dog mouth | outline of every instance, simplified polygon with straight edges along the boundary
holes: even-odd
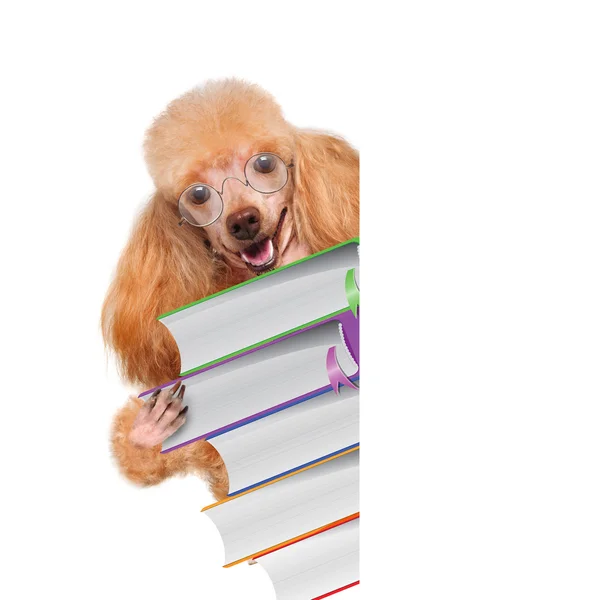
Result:
[[[277,243],[287,212],[287,208],[284,208],[281,212],[279,220],[275,231],[271,237],[267,236],[256,242],[238,253],[249,269],[258,274],[273,269],[278,257],[278,248]]]

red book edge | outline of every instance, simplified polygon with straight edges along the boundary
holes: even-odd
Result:
[[[271,549],[252,556],[252,560],[256,560],[274,552],[278,551],[305,540],[323,533],[359,518],[360,514],[359,512],[347,517],[339,520],[323,528],[318,529],[311,533],[300,537],[282,545],[280,545]]]
[[[360,583],[359,579],[358,581],[354,582],[342,587],[330,592],[312,599],[313,600],[321,600],[335,594],[355,586],[359,584]]]

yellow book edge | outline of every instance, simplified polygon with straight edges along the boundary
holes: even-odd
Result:
[[[203,512],[236,499],[245,495],[264,488],[278,482],[313,468],[322,464],[336,459],[353,452],[359,450],[359,444],[355,447],[305,467],[297,470],[273,480],[262,484],[239,494],[225,498],[224,499],[205,507],[200,511]]]

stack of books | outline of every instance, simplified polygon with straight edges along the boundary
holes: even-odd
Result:
[[[229,497],[202,509],[219,529],[225,548],[225,568],[251,559],[262,565],[270,577],[279,600],[318,600],[358,584],[359,578],[359,239],[354,239],[158,317],[174,336],[180,352],[186,404],[190,407],[186,423],[163,444],[162,452],[170,452],[198,440],[207,440],[217,449],[226,465],[229,478]],[[146,390],[141,396],[149,396],[153,390]]]

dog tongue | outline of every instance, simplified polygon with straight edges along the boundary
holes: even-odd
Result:
[[[253,244],[240,253],[243,260],[255,266],[260,266],[265,264],[272,260],[274,252],[273,244],[271,238],[267,238],[261,242]]]

